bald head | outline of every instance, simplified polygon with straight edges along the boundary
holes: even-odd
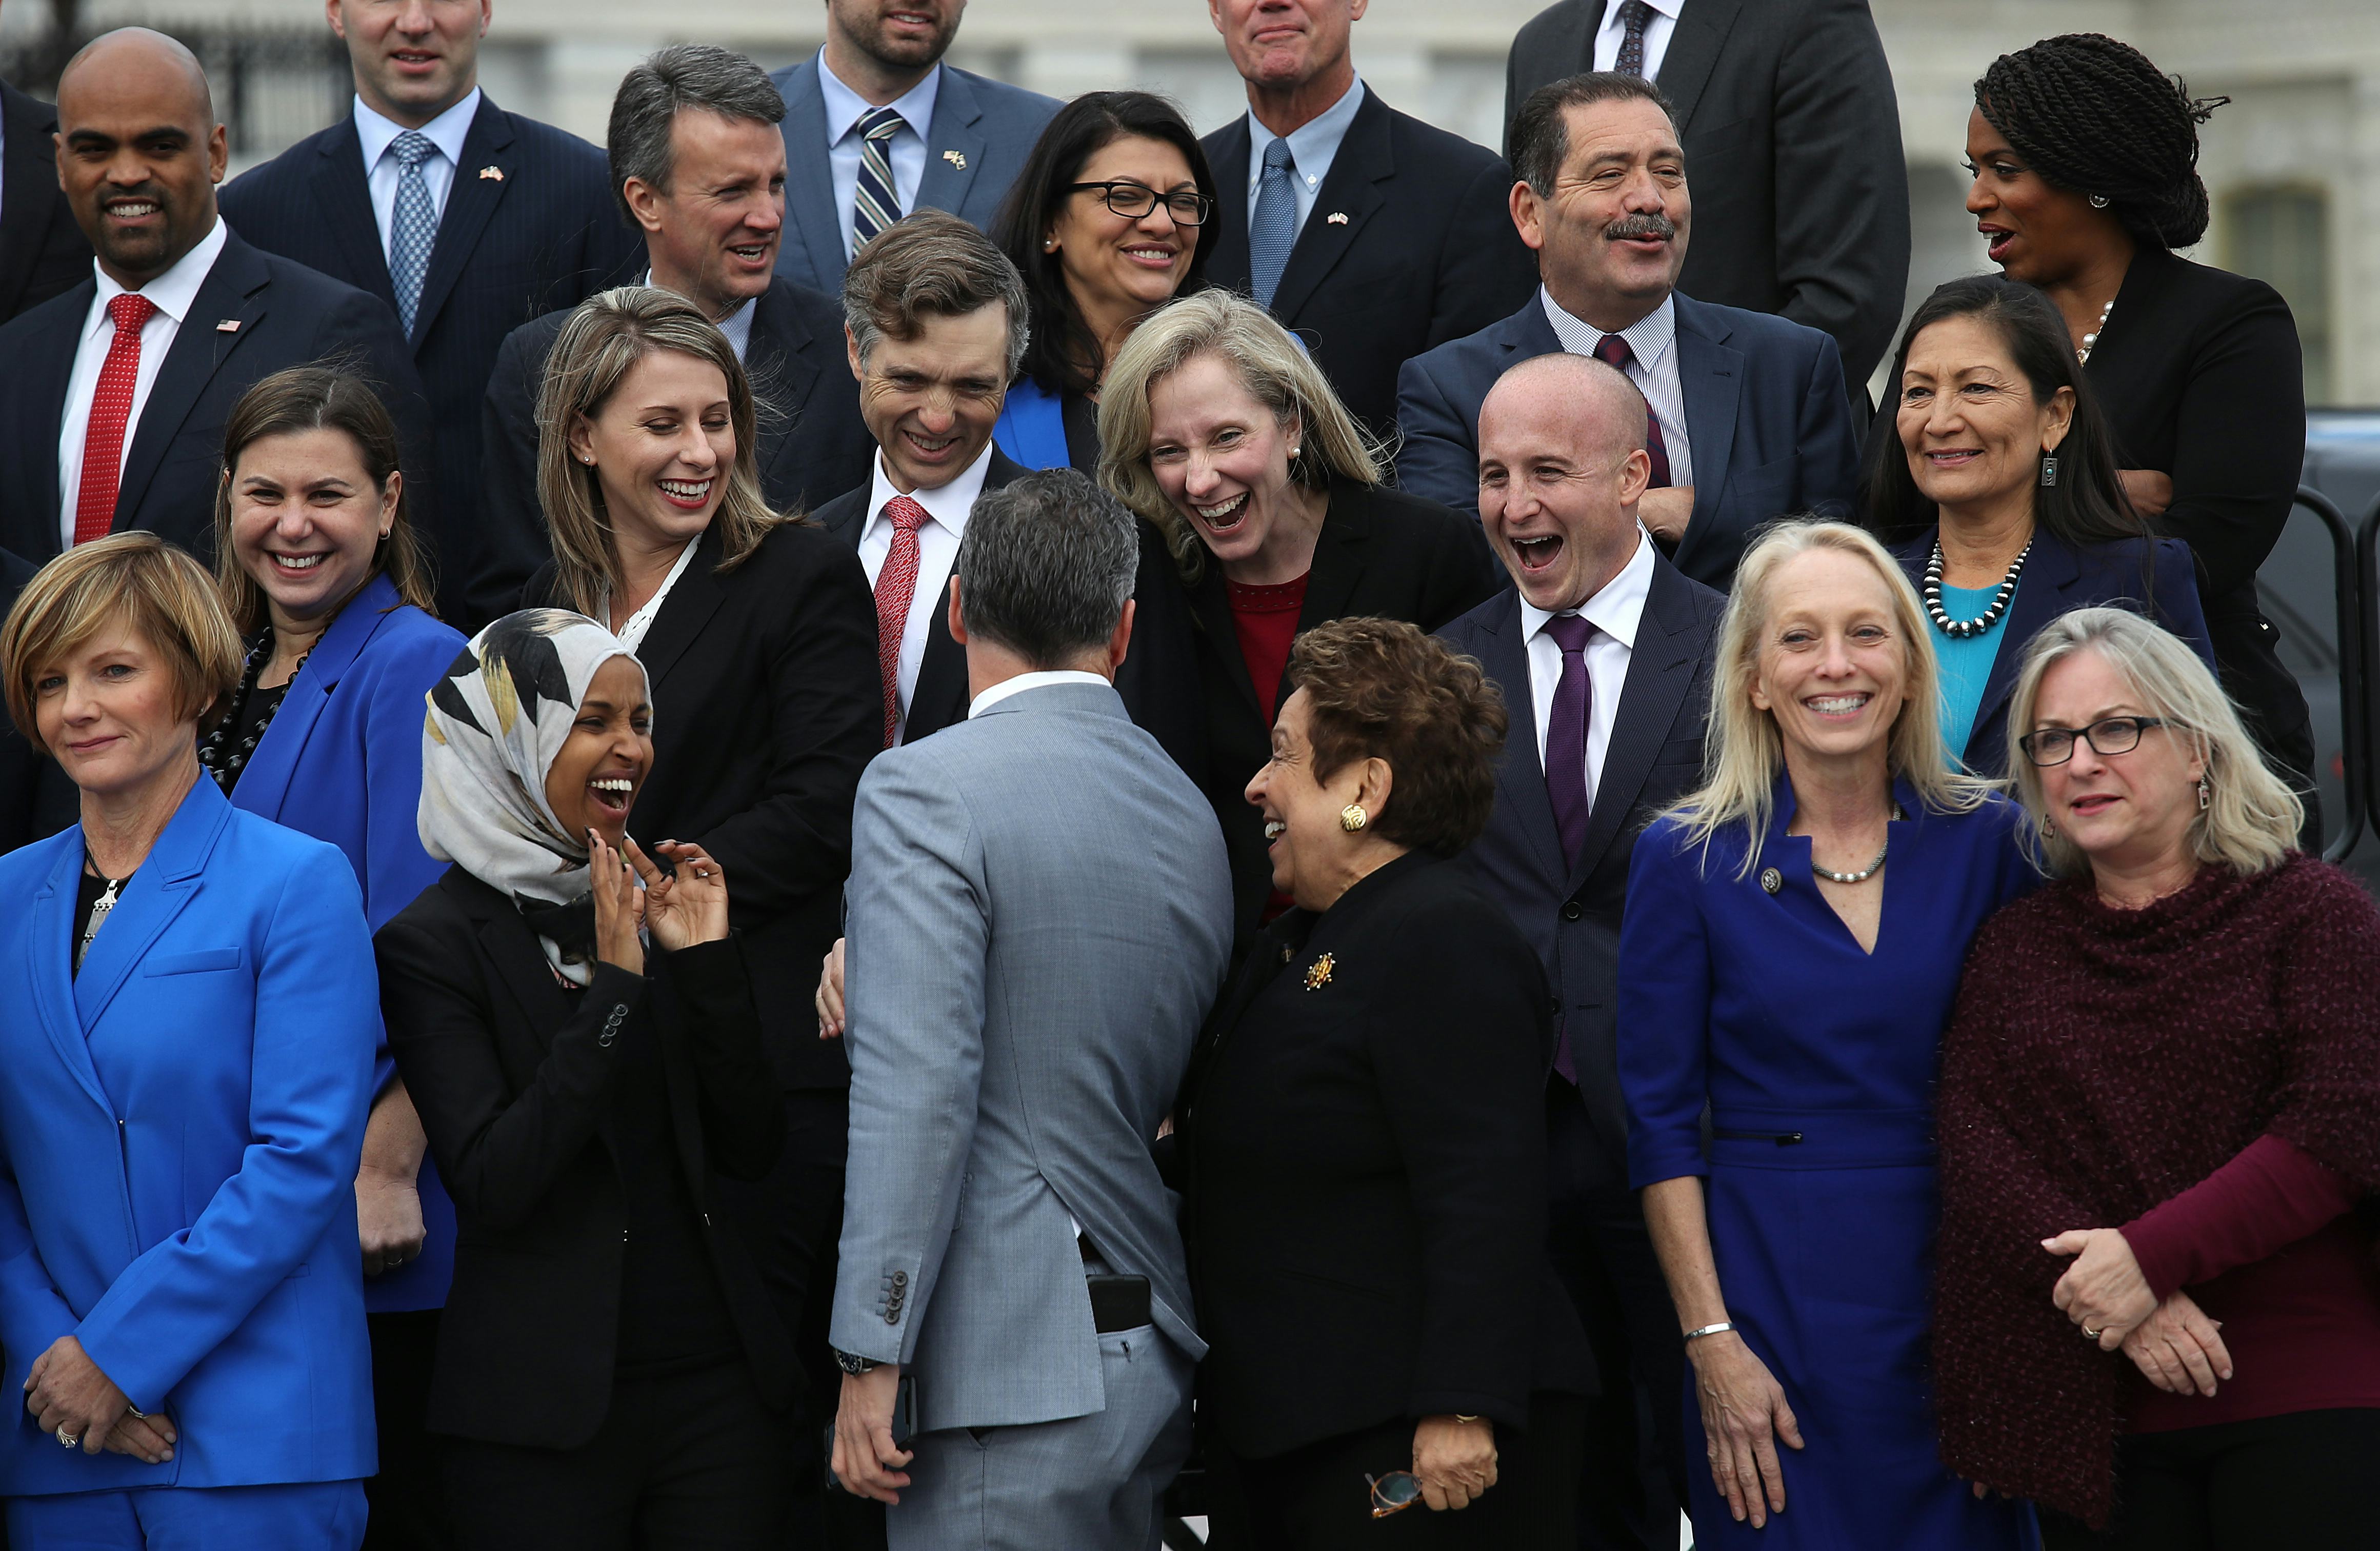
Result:
[[[1558,352],[1522,361],[1507,370],[1492,388],[1481,409],[1483,445],[1490,417],[1555,420],[1570,428],[1579,447],[1617,457],[1645,446],[1648,409],[1641,391],[1621,371],[1592,357]]]
[[[1640,539],[1636,508],[1650,478],[1650,460],[1645,451],[1648,411],[1640,391],[1618,370],[1590,357],[1558,353],[1524,361],[1503,374],[1482,405],[1479,422],[1479,506],[1484,530],[1525,600],[1549,613],[1577,609],[1610,580],[1634,556]]]
[[[225,169],[228,143],[215,120],[208,82],[197,58],[180,42],[145,28],[125,28],[95,38],[72,58],[58,82],[57,162],[60,184],[103,270],[127,288],[137,290],[169,269],[212,231],[216,219],[214,190]]]

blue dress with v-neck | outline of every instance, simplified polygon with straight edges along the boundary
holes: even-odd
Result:
[[[1705,1465],[1688,1471],[1697,1545],[1869,1551],[2012,1551],[2034,1543],[2030,1509],[1998,1498],[1979,1503],[1939,1460],[1925,1366],[1937,1203],[1932,1109],[1940,1044],[1968,945],[1985,917],[2038,881],[2014,841],[2021,810],[1997,796],[1969,814],[1929,813],[1904,782],[1896,788],[1904,818],[1891,822],[1875,951],[1864,951],[1816,888],[1808,839],[1785,833],[1795,809],[1790,786],[1779,781],[1775,816],[1746,874],[1742,830],[1691,847],[1673,820],[1658,820],[1635,846],[1621,933],[1616,1055],[1629,1113],[1631,1181],[1636,1187],[1686,1175],[1706,1177],[1711,1241],[1729,1317],[1783,1387],[1806,1447],[1781,1448],[1788,1506],[1759,1531],[1733,1521]],[[1700,1420],[1690,1378],[1683,1400],[1690,1460],[1702,1458]],[[1706,1156],[1701,1121],[1707,1105],[1715,1132]]]

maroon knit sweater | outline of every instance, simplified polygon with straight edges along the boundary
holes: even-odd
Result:
[[[2088,880],[2058,883],[2000,911],[1973,942],[1944,1048],[1938,1114],[1943,1202],[1933,1354],[1945,1461],[1960,1474],[2104,1525],[2114,1503],[2114,1442],[2120,1433],[2346,1405],[2380,1405],[2380,1288],[2352,1202],[2380,1181],[2380,910],[2344,872],[2301,855],[2253,878],[2209,866],[2185,889],[2138,912],[2106,907]],[[2159,1396],[2121,1352],[2102,1353],[2052,1304],[2051,1290],[2072,1259],[2048,1254],[2039,1242],[2071,1229],[2121,1227],[2159,1295],[2181,1284],[2223,1327],[2237,1373],[2215,1399]]]

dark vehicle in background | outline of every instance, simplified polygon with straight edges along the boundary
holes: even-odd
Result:
[[[2348,819],[2344,793],[2345,744],[2340,703],[2339,650],[2331,536],[2317,515],[2301,506],[2294,510],[2283,537],[2259,571],[2257,584],[2263,612],[2280,632],[2279,654],[2298,677],[2312,711],[2325,842],[2339,833]],[[2380,409],[2311,410],[2302,482],[2332,500],[2352,527],[2359,527],[2380,501]],[[2380,838],[2367,831],[2345,864],[2380,893]],[[2366,596],[2364,609],[2380,608],[2380,598]]]

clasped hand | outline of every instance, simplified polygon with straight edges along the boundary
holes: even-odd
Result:
[[[1494,1424],[1483,1416],[1466,1420],[1448,1415],[1426,1417],[1416,1425],[1412,1469],[1427,1508],[1434,1511],[1462,1510],[1497,1484],[1499,1454],[1495,1445]]]
[[[2130,1245],[2119,1230],[2102,1228],[2070,1230],[2042,1242],[2043,1247],[2054,1255],[2075,1255],[2075,1260],[2054,1286],[2053,1303],[2105,1351],[2117,1351],[2127,1334],[2156,1312],[2160,1302],[2151,1290]]]
[[[615,850],[592,829],[589,830],[590,888],[594,907],[596,945],[600,961],[641,975],[645,968],[639,927],[650,932],[655,944],[671,952],[728,936],[728,896],[722,867],[696,844],[666,840],[654,848],[674,865],[674,874],[665,874],[629,837]]]
[[[170,1420],[162,1415],[143,1416],[133,1413],[128,1399],[85,1352],[75,1336],[63,1336],[34,1361],[24,1386],[27,1408],[42,1432],[70,1440],[91,1456],[105,1451],[129,1455],[152,1464],[171,1460],[177,1435]]]

